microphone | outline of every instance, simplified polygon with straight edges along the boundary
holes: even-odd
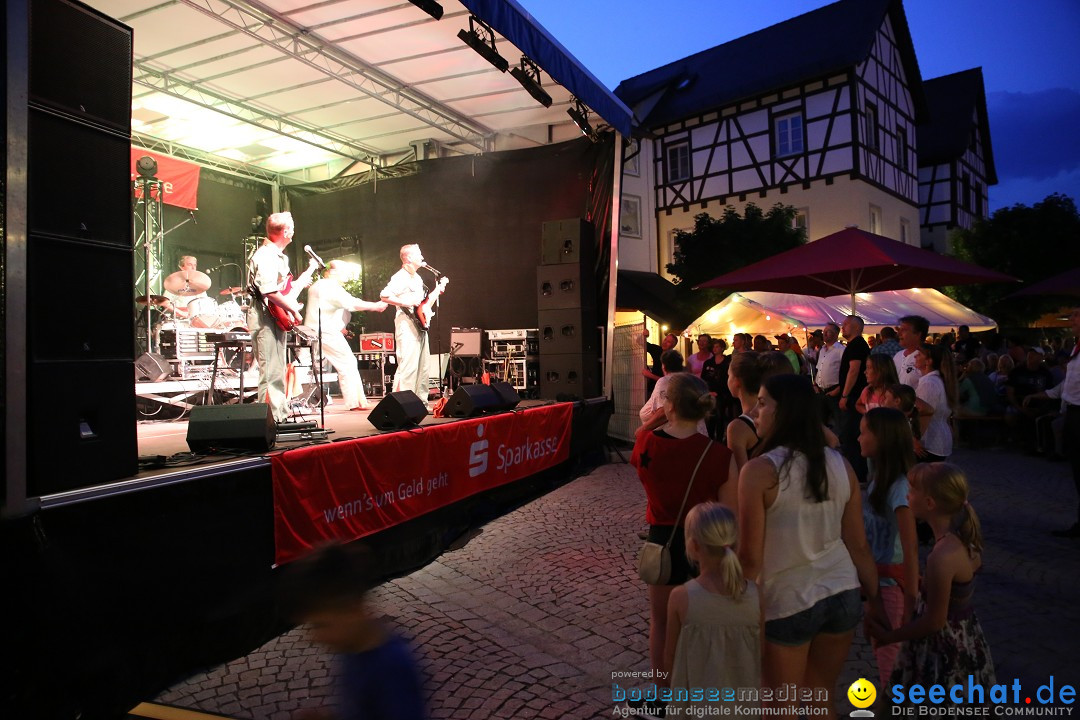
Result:
[[[308,256],[315,260],[318,265],[321,269],[325,269],[326,265],[322,259],[314,252],[310,245],[305,245],[303,249]]]
[[[422,267],[428,270],[437,276],[441,276],[444,274],[429,264],[425,263]]]

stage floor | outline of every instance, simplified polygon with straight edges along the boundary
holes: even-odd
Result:
[[[174,420],[141,420],[137,425],[139,456],[164,456],[168,458],[181,453],[187,454],[189,450],[186,440],[188,426],[187,415]],[[313,442],[330,442],[381,434],[368,420],[369,411],[348,411],[340,399],[332,398],[333,402],[325,408],[325,428],[328,432],[327,438],[318,440],[305,439],[277,443],[270,454]],[[420,427],[456,421],[456,418],[435,418],[429,415],[420,423]],[[321,418],[317,408],[294,419],[319,423]],[[523,400],[517,408],[525,408],[551,404],[553,401],[537,400]],[[371,407],[375,407],[380,398],[372,398],[367,402]],[[140,472],[139,477],[152,472],[161,472],[160,470]],[[227,462],[232,459],[223,457],[221,462]]]

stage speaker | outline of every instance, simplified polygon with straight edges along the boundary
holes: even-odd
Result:
[[[594,279],[591,268],[585,268],[581,265],[560,264],[562,265],[541,265],[537,267],[537,305],[539,310],[567,309],[585,307],[595,307],[596,303]]]
[[[539,326],[539,345],[540,355],[574,353],[597,353],[599,349],[599,334],[597,326],[595,309],[587,308],[567,308],[569,309],[543,310],[538,312]]]
[[[499,410],[501,400],[500,396],[491,386],[482,384],[461,385],[451,397],[446,405],[445,412],[447,416],[459,418],[472,417],[486,412]]]
[[[170,376],[172,372],[171,364],[162,355],[154,353],[145,353],[135,360],[136,381],[141,382],[161,382]]]
[[[593,250],[593,226],[585,220],[575,218],[566,220],[545,222],[542,226],[541,255],[540,263],[546,265],[561,264],[579,264],[591,267],[595,254]]]
[[[490,386],[496,393],[499,398],[499,410],[510,410],[516,407],[520,403],[521,398],[514,386],[507,382],[492,382]]]
[[[453,327],[451,331],[451,346],[455,347],[460,344],[454,352],[455,357],[482,357],[487,355],[487,345],[484,331],[479,328],[461,328]]]
[[[428,412],[423,402],[414,392],[406,390],[388,393],[370,412],[368,419],[374,427],[380,430],[397,430],[417,425],[427,416]]]
[[[593,353],[571,353],[540,356],[540,399],[564,400],[591,398],[600,395],[598,354]]]
[[[187,437],[187,442],[192,452],[205,453],[215,449],[222,450],[246,449],[264,453],[274,446],[276,439],[276,426],[270,406],[264,402],[239,405],[211,405],[195,406],[190,413]]]

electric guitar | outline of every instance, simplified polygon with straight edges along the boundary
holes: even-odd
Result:
[[[438,298],[444,290],[446,285],[449,281],[448,276],[442,276],[436,285],[420,304],[414,308],[403,308],[410,318],[415,324],[418,330],[425,332],[430,328],[431,321],[435,313],[435,305]]]
[[[286,309],[264,297],[257,289],[253,288],[255,294],[281,330],[286,331],[294,330],[301,323],[293,319]],[[294,281],[291,273],[287,276],[284,288],[279,292],[295,301],[301,291],[310,285],[312,276],[319,265],[313,264]]]

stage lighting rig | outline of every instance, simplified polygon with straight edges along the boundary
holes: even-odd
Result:
[[[139,158],[136,163],[136,169],[140,177],[148,179],[155,179],[157,174],[158,166],[156,160],[152,157],[147,155]]]
[[[598,136],[595,130],[589,122],[589,110],[577,97],[571,97],[575,107],[568,108],[567,113],[581,132],[585,136],[593,142],[598,142]]]
[[[492,28],[474,15],[470,15],[469,21],[470,27],[469,31],[462,29],[457,36],[501,72],[506,72],[509,66],[508,61],[499,54],[495,47],[495,34]]]
[[[436,20],[440,20],[443,16],[444,10],[440,4],[434,0],[408,0],[413,4],[428,14]]]
[[[540,67],[526,56],[522,54],[519,67],[512,68],[510,73],[532,97],[545,107],[550,107],[553,101],[550,95],[542,89]]]

